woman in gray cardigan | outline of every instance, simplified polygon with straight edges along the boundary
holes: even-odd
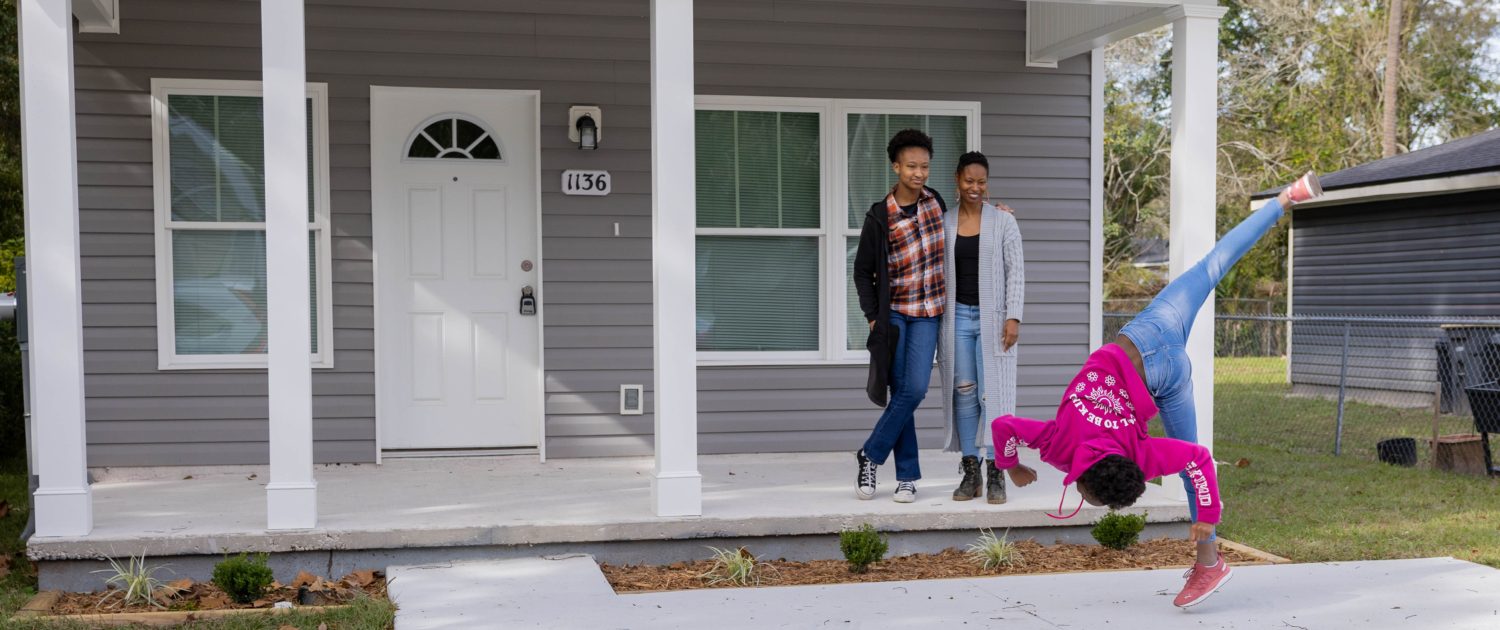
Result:
[[[1005,503],[1005,484],[992,459],[980,457],[989,443],[989,419],[1016,411],[1016,349],[1024,297],[1024,267],[1020,232],[1009,208],[987,204],[988,161],[983,154],[974,151],[960,157],[957,176],[960,203],[944,217],[947,302],[942,323],[938,350],[947,434],[944,451],[961,451],[962,480],[952,499],[964,502],[981,495],[980,462],[987,462],[987,501],[993,504]]]

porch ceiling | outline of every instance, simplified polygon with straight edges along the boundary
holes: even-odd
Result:
[[[151,556],[217,554],[227,551],[293,551],[414,548],[685,539],[709,536],[769,536],[830,533],[868,521],[882,529],[910,531],[1085,525],[1104,513],[1102,508],[1087,508],[1071,520],[1058,521],[1043,514],[1056,509],[1062,473],[1033,459],[1028,463],[1040,472],[1040,482],[1023,489],[1011,489],[1008,504],[991,506],[983,501],[953,502],[948,495],[959,480],[955,472],[929,476],[920,483],[921,502],[897,505],[883,492],[876,501],[855,500],[851,485],[853,458],[847,453],[702,456],[700,462],[704,483],[703,518],[654,517],[648,499],[652,462],[650,458],[600,458],[538,462],[532,457],[391,460],[381,465],[322,466],[318,471],[320,527],[313,530],[268,533],[265,529],[264,470],[186,476],[184,471],[167,469],[159,478],[107,480],[93,484],[95,531],[87,537],[32,539],[27,552],[35,560],[91,559],[143,552]],[[1186,503],[1151,484],[1135,509],[1146,510],[1152,522],[1186,521]],[[956,456],[932,451],[922,453],[932,469],[949,469]]]
[[[1027,63],[1032,66],[1053,67],[1060,61],[1154,29],[1168,24],[1183,12],[1198,9],[1219,10],[1215,0],[1032,0],[1027,2]]]

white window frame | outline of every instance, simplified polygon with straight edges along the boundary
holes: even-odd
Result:
[[[268,354],[183,355],[176,352],[174,292],[171,230],[265,230],[265,222],[203,222],[175,221],[171,219],[170,140],[167,100],[170,95],[263,97],[260,81],[152,78],[152,119],[158,366],[161,370],[266,368]],[[314,220],[306,227],[315,233],[317,286],[318,352],[310,354],[313,368],[326,369],[334,368],[334,348],[331,313],[332,295],[331,258],[328,112],[327,83],[307,83],[307,93],[312,102],[313,184]]]
[[[698,366],[806,365],[851,365],[869,363],[869,353],[865,350],[848,350],[846,293],[851,279],[845,265],[845,239],[860,236],[860,228],[846,228],[849,197],[847,174],[848,114],[880,114],[962,116],[968,119],[968,151],[978,150],[982,139],[980,103],[971,101],[925,101],[698,95],[695,109],[714,111],[766,111],[819,113],[820,121],[821,228],[815,229],[770,229],[696,228],[695,234],[701,236],[727,235],[750,236],[818,236],[820,249],[819,294],[819,351],[737,352],[697,351]],[[949,176],[945,169],[935,168],[929,178]]]

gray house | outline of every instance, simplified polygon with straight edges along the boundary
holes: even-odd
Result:
[[[1210,0],[839,2],[767,0],[264,0],[20,0],[32,397],[38,537],[88,537],[93,526],[90,468],[266,465],[266,530],[318,529],[316,463],[382,463],[398,458],[521,453],[551,463],[587,456],[654,455],[650,505],[657,517],[703,514],[698,454],[854,450],[878,412],[865,398],[864,325],[847,278],[863,211],[893,184],[883,147],[894,130],[918,126],[936,138],[934,185],[951,191],[947,167],[965,150],[984,150],[991,162],[990,194],[1017,208],[1027,249],[1027,306],[1020,353],[1020,413],[1047,418],[1060,388],[1100,338],[1102,45],[1164,25],[1175,25],[1173,224],[1174,266],[1212,245],[1218,7]],[[921,439],[936,446],[941,422],[935,404],[920,416]],[[1199,339],[1192,350],[1211,371],[1211,343]]]
[[[1291,311],[1296,315],[1371,318],[1432,318],[1432,325],[1361,323],[1352,330],[1348,384],[1354,395],[1391,404],[1430,405],[1439,368],[1438,344],[1453,336],[1460,345],[1471,331],[1462,327],[1438,327],[1471,318],[1500,320],[1500,129],[1324,175],[1325,197],[1296,207],[1292,218],[1290,280]],[[1336,392],[1339,379],[1343,339],[1342,325],[1301,321],[1292,326],[1289,378],[1297,391],[1314,394]],[[1461,390],[1446,392],[1449,402],[1467,408]],[[1277,191],[1257,193],[1258,204]]]

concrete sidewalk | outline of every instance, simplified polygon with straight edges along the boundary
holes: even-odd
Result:
[[[391,594],[399,606],[397,630],[449,628],[843,628],[847,629],[959,627],[1020,629],[1101,628],[1124,630],[1292,628],[1306,630],[1388,629],[1392,628],[1486,630],[1500,629],[1500,570],[1449,558],[1239,567],[1223,590],[1195,608],[1181,611],[1170,603],[1182,583],[1179,571],[1133,571],[814,586],[720,589],[616,596],[590,557],[577,556],[390,568]]]

